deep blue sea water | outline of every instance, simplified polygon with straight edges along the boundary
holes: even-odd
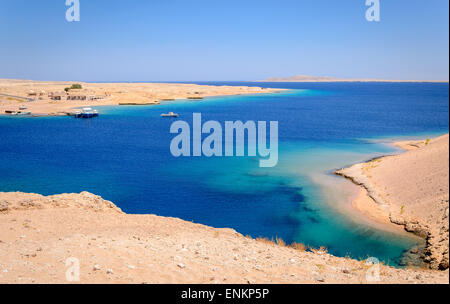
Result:
[[[417,238],[381,230],[351,216],[342,211],[353,186],[347,181],[331,174],[333,170],[380,155],[399,152],[384,143],[386,138],[415,137],[428,137],[449,132],[449,84],[425,83],[251,83],[208,83],[208,84],[247,85],[288,88],[286,93],[210,98],[199,101],[176,101],[154,106],[99,107],[101,116],[95,119],[85,120],[66,117],[26,118],[12,117],[0,117],[0,191],[20,191],[47,194],[88,191],[112,201],[127,213],[149,213],[180,218],[217,227],[230,227],[245,235],[283,238],[287,242],[300,242],[313,246],[325,246],[335,255],[359,258],[373,256],[396,265],[405,250],[419,242]],[[203,120],[248,120],[279,121],[280,160],[276,168],[259,168],[257,158],[249,157],[217,158],[175,158],[170,154],[169,145],[173,135],[169,134],[169,127],[173,120],[160,118],[160,114],[169,111],[180,113],[180,119],[191,121],[193,112],[202,113]]]

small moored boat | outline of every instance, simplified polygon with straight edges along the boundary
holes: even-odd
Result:
[[[168,112],[170,113],[163,113],[162,112],[161,117],[176,117],[180,116],[178,114],[173,112]]]
[[[78,118],[89,118],[96,117],[99,115],[97,110],[93,110],[92,108],[82,108],[82,110],[80,111],[76,111],[74,112],[74,116]]]
[[[18,111],[16,115],[31,115],[31,112],[29,111]]]

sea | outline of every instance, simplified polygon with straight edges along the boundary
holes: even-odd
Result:
[[[423,244],[423,240],[409,233],[388,229],[370,221],[351,208],[351,201],[359,189],[349,181],[333,174],[334,170],[379,156],[400,153],[399,149],[388,144],[396,140],[434,137],[449,132],[449,83],[307,83],[197,82],[212,85],[243,85],[288,89],[284,92],[206,98],[202,100],[184,100],[168,101],[155,106],[97,106],[100,116],[92,119],[78,119],[67,116],[55,117],[0,117],[0,192],[16,191],[31,192],[47,195],[65,193],[91,192],[113,202],[125,212],[135,214],[151,214],[182,219],[215,227],[231,228],[244,235],[274,239],[279,237],[287,243],[302,243],[312,248],[323,246],[333,255],[361,259],[374,257],[393,266],[402,266],[405,252],[416,246]],[[275,167],[260,168],[258,156],[228,157],[174,157],[170,151],[170,143],[176,134],[170,134],[170,126],[176,119],[191,123],[193,113],[201,113],[203,121],[214,120],[223,124],[227,121],[278,121],[279,151],[278,162]],[[178,112],[179,118],[162,118],[160,113]]]

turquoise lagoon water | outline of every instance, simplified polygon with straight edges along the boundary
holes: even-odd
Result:
[[[404,251],[421,242],[411,235],[389,232],[348,214],[345,207],[355,189],[351,183],[332,174],[333,170],[376,156],[400,152],[385,143],[392,138],[435,136],[449,131],[449,84],[425,84],[351,83],[347,84],[263,83],[258,85],[290,89],[278,94],[210,98],[200,101],[174,101],[155,106],[99,107],[101,116],[95,119],[83,120],[65,117],[28,118],[0,117],[0,191],[21,191],[48,194],[89,191],[112,201],[127,213],[149,213],[180,218],[217,227],[230,227],[245,235],[282,238],[287,242],[300,242],[314,247],[326,246],[332,254],[357,258],[373,256],[397,266]],[[178,112],[182,120],[191,121],[193,112],[202,113],[203,122],[211,119],[223,122],[229,120],[275,120],[279,122],[279,164],[273,168],[258,168],[258,157],[175,158],[170,154],[169,145],[173,136],[168,132],[173,119],[162,119],[159,114],[169,111]],[[255,84],[238,82],[211,84],[250,85]]]

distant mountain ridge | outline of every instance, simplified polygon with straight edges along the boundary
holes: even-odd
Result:
[[[298,75],[287,77],[274,77],[259,81],[257,82],[442,82],[444,83],[449,81],[447,80],[397,80],[375,79],[369,79],[371,78],[364,79],[360,79],[354,78],[356,79],[346,78],[337,78],[325,76],[320,76]]]

